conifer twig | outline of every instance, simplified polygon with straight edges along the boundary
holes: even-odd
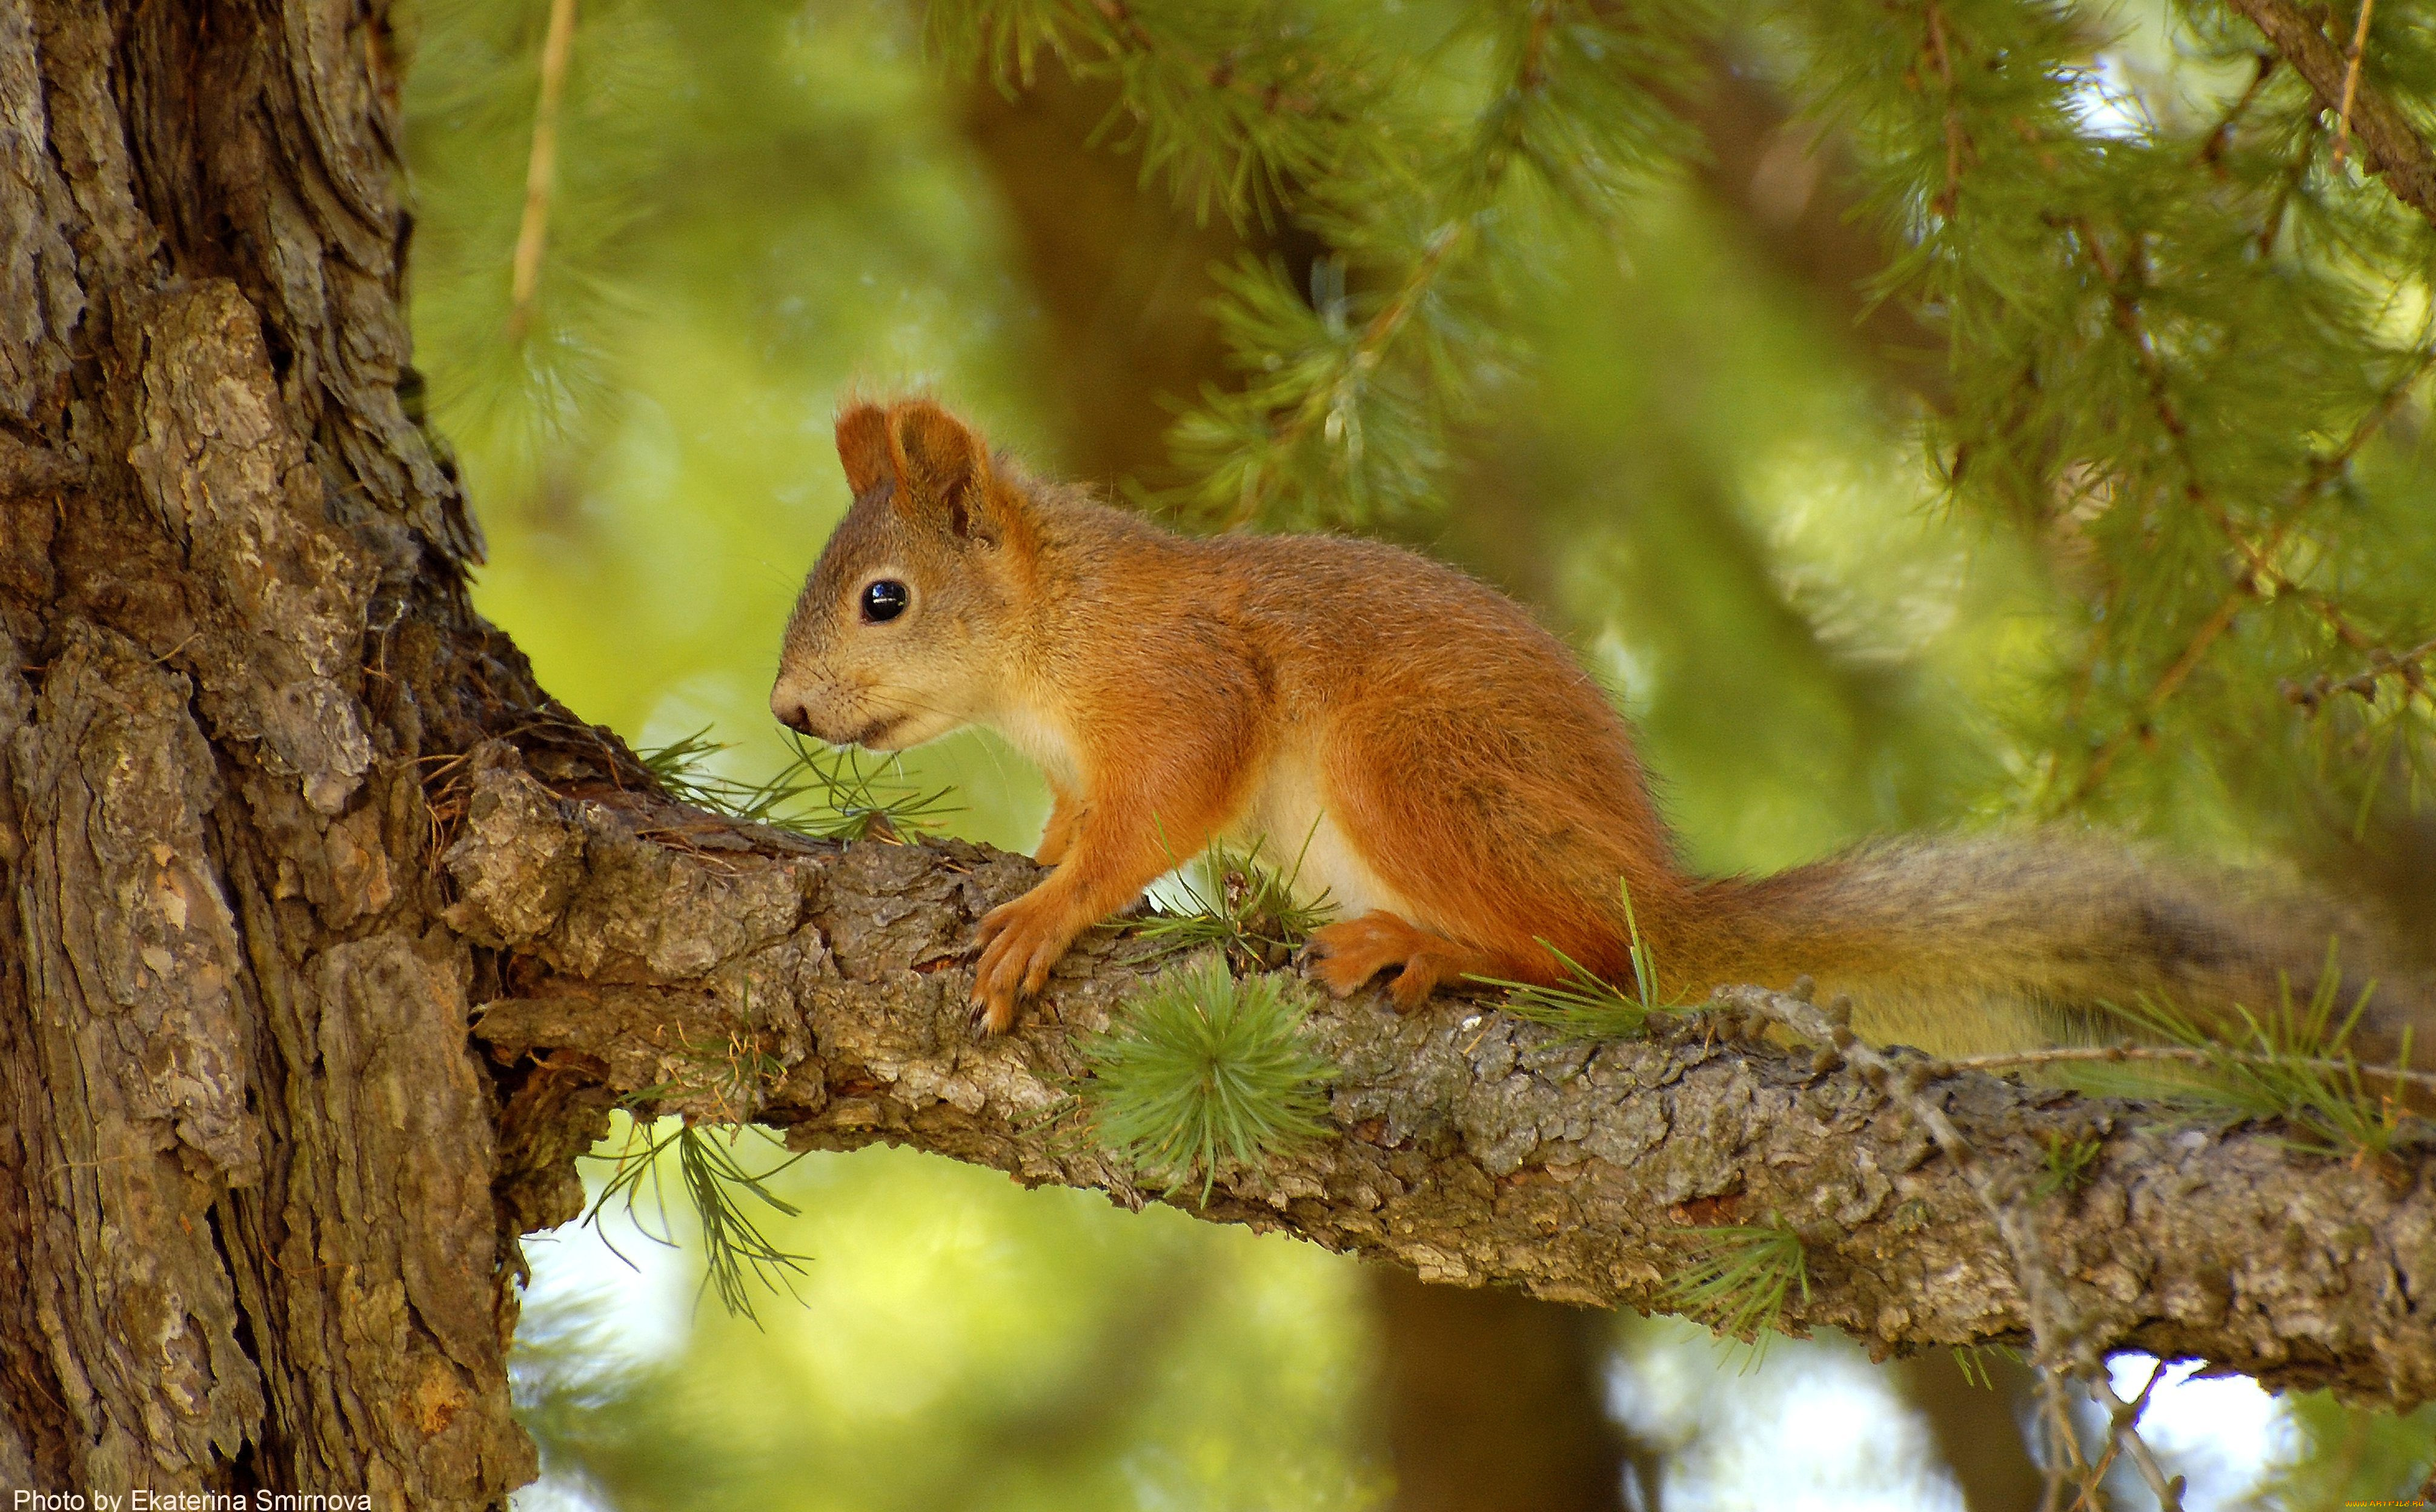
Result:
[[[2370,650],[2371,669],[2340,681],[2323,673],[2305,684],[2287,685],[2283,690],[2286,699],[2313,712],[2336,694],[2351,693],[2375,703],[2378,686],[2388,676],[2400,678],[2409,693],[2427,693],[2429,689],[2427,675],[2421,664],[2436,657],[2436,639],[2431,639],[2398,654],[2377,647]]]
[[[521,339],[530,327],[546,243],[549,209],[554,186],[558,122],[576,19],[577,0],[552,0],[541,60],[541,80],[529,161],[525,199],[512,267],[512,307],[506,328],[511,339]]]
[[[1941,219],[1951,219],[1958,204],[1959,183],[1964,159],[1971,143],[1954,101],[1955,78],[1942,10],[1934,0],[1925,7],[1925,48],[1939,78],[1945,98],[1943,124],[1945,153],[1945,183],[1933,206]]]
[[[2385,180],[2392,194],[2436,224],[2436,157],[2398,108],[2376,90],[2354,81],[2348,112],[2352,130],[2366,148],[2369,164]],[[2315,20],[2286,0],[2232,0],[2233,7],[2253,22],[2271,43],[2308,81],[2323,109],[2343,111],[2346,78],[2353,71]]]
[[[2236,128],[2264,89],[2279,60],[2271,52],[2256,53],[2253,78],[2242,94],[2225,113],[2204,139],[2196,161],[2222,174],[2222,157]]]
[[[2348,54],[2337,122],[2336,138],[2331,154],[2331,164],[2339,167],[2345,162],[2351,138],[2351,121],[2360,77],[2361,63],[2375,0],[2361,0],[2356,27]]]
[[[1512,155],[1493,154],[1477,185],[1453,216],[1432,232],[1421,252],[1387,301],[1373,314],[1352,344],[1334,381],[1313,389],[1270,437],[1270,445],[1277,453],[1287,453],[1331,415],[1339,412],[1348,390],[1368,380],[1461,246],[1477,235],[1479,214],[1498,196]],[[1516,70],[1514,90],[1527,94],[1545,88],[1545,50],[1554,9],[1544,3],[1535,7]],[[1249,477],[1235,505],[1220,524],[1221,530],[1238,530],[1256,523],[1274,487],[1274,469],[1264,469]]]
[[[2327,598],[2294,582],[2272,563],[2276,552],[2306,512],[2392,415],[2436,363],[2436,350],[2424,350],[2373,408],[2359,420],[2341,446],[2314,460],[2283,517],[2261,544],[2249,540],[2188,471],[2193,461],[2184,451],[2187,488],[2243,560],[2244,569],[2142,702],[2140,716],[2120,727],[2097,750],[2066,802],[2077,805],[2094,792],[2128,743],[2175,693],[2248,603],[2257,601],[2268,588],[2310,606],[2346,644],[2374,655],[2376,646]],[[2135,300],[2121,293],[2114,268],[2085,223],[2075,221],[2076,231],[2114,294],[2117,323],[2140,356],[2160,419],[2181,450],[2184,433],[2137,312]]]
[[[1282,451],[1297,443],[1336,407],[1334,402],[1349,381],[1359,382],[1378,366],[1469,228],[1465,222],[1453,220],[1437,229],[1394,295],[1371,318],[1352,345],[1339,381],[1314,390],[1271,437],[1272,444]],[[1262,472],[1244,488],[1236,507],[1220,525],[1223,530],[1239,530],[1256,522],[1270,492],[1269,472]]]
[[[1205,86],[1214,91],[1232,92],[1257,103],[1265,113],[1313,114],[1317,105],[1308,95],[1284,91],[1273,85],[1262,86],[1243,77],[1227,60],[1212,63],[1182,44],[1151,31],[1122,0],[1089,0],[1091,7],[1108,26],[1113,35],[1142,54],[1165,53],[1200,76]]]

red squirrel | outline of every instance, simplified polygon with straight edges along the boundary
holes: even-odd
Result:
[[[836,441],[854,501],[812,569],[787,631],[771,708],[784,724],[828,741],[897,751],[974,723],[993,728],[1043,770],[1055,801],[1035,857],[1051,875],[983,919],[972,999],[977,1029],[1003,1033],[1075,938],[1217,837],[1302,857],[1296,879],[1342,912],[1309,941],[1318,977],[1341,997],[1385,971],[1400,1009],[1472,976],[1553,984],[1566,974],[1553,948],[1612,982],[1631,982],[1634,927],[1667,997],[1693,999],[1722,983],[1783,986],[1802,976],[1854,999],[1857,1033],[1948,1054],[2030,1050],[2085,1031],[2105,1004],[2164,999],[2238,1038],[2237,1005],[2272,1010],[2287,981],[2306,999],[2336,936],[2348,992],[2373,975],[2381,982],[2351,1043],[2364,1062],[2392,1064],[2406,1023],[2436,1021],[2430,982],[2377,967],[2370,943],[2323,906],[2297,896],[2262,902],[2241,882],[2164,869],[2102,842],[2061,836],[1893,842],[1766,878],[1700,878],[1687,871],[1651,796],[1627,723],[1560,642],[1497,592],[1417,553],[1371,541],[1319,535],[1186,537],[1027,475],[937,404],[919,399],[844,409]]]

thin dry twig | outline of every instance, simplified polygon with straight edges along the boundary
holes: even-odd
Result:
[[[2253,23],[2275,49],[2306,79],[2323,109],[2341,111],[2350,118],[2353,131],[2366,149],[2366,159],[2398,199],[2436,224],[2436,158],[2399,109],[2375,89],[2353,80],[2350,108],[2344,111],[2345,79],[2353,71],[2315,19],[2286,0],[2231,0],[2234,7]]]
[[[555,178],[558,122],[576,21],[577,0],[553,0],[541,58],[541,83],[529,162],[525,200],[512,268],[512,307],[506,329],[511,339],[521,339],[530,327],[547,239],[548,222]]]
[[[2166,1370],[2166,1361],[2155,1360],[2149,1376],[2136,1397],[2129,1404],[2118,1401],[2110,1415],[2110,1440],[2106,1450],[2087,1473],[2070,1512],[2078,1512],[2092,1500],[2119,1451],[2129,1448],[2134,1453],[2135,1463],[2149,1454],[2143,1440],[2132,1433]],[[2149,1469],[2154,1469],[2154,1459],[2149,1459]]]

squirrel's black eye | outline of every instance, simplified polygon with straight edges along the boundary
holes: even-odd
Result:
[[[903,613],[910,601],[910,591],[903,582],[894,580],[878,580],[866,585],[861,592],[861,611],[866,622],[882,622],[894,619]]]

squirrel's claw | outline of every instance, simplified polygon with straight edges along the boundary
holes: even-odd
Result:
[[[1036,902],[1036,892],[993,910],[982,921],[978,933],[980,951],[972,995],[976,1034],[985,1035],[1006,1033],[1015,1023],[1019,999],[1038,992],[1071,941],[1074,930],[1063,925],[1057,906]]]

